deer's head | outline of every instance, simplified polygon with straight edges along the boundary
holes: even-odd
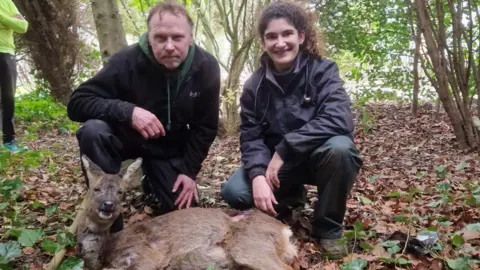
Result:
[[[121,214],[121,203],[123,199],[126,188],[131,182],[133,174],[138,170],[142,163],[142,159],[138,158],[131,164],[122,168],[118,174],[108,174],[101,170],[99,166],[92,162],[86,155],[82,155],[82,160],[89,182],[88,200],[86,212],[88,217],[94,222],[100,225],[107,226],[111,226],[116,218]]]

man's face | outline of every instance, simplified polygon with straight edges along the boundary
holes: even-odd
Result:
[[[155,57],[157,61],[168,69],[175,69],[184,61],[188,54],[188,49],[193,40],[192,31],[191,27],[186,17],[180,14],[176,15],[169,12],[163,12],[161,15],[157,14],[151,18],[149,25],[148,39],[153,51]]]

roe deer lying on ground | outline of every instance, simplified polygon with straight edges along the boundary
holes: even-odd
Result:
[[[292,232],[289,227],[274,218],[255,210],[246,211],[235,216],[231,216],[219,209],[193,208],[177,210],[155,218],[138,222],[117,233],[108,234],[112,223],[120,214],[120,205],[124,191],[133,173],[140,167],[142,160],[138,159],[115,175],[105,173],[86,156],[81,156],[89,181],[88,200],[84,218],[82,218],[77,230],[78,254],[84,261],[85,269],[206,269],[212,265],[215,269],[257,269],[265,270],[294,269],[290,266],[297,253],[297,249],[290,239]]]

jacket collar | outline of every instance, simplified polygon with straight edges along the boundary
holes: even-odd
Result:
[[[273,72],[273,64],[267,52],[265,52],[261,55],[260,60],[260,64],[264,71],[265,77],[267,79],[274,84],[280,89],[282,89],[278,84],[275,79]],[[299,52],[293,63],[295,66],[292,72],[292,78],[297,76],[297,74],[301,72],[304,68],[308,64],[309,56],[308,54],[303,52]]]

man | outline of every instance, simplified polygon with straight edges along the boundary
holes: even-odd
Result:
[[[14,101],[17,75],[16,67],[15,50],[13,32],[22,34],[26,32],[28,28],[28,23],[19,12],[14,4],[11,0],[0,1],[0,78],[1,104],[0,102],[2,117],[3,146],[13,153],[20,151],[15,140],[14,119],[14,115],[15,99]]]
[[[147,20],[148,32],[140,37],[139,42],[124,49],[113,55],[106,65],[92,78],[81,84],[73,93],[67,109],[71,120],[86,123],[76,132],[81,154],[85,154],[107,173],[118,173],[122,160],[143,157],[142,169],[145,175],[146,188],[159,201],[159,215],[180,208],[189,207],[197,201],[196,177],[217,133],[219,108],[220,72],[218,63],[213,56],[193,43],[193,22],[183,6],[172,1],[165,1],[152,7]],[[122,223],[120,219],[113,231],[121,229]]]

